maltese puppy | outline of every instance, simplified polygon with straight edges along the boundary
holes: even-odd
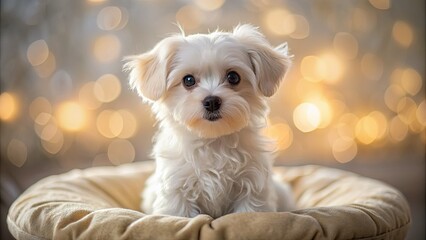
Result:
[[[182,34],[168,37],[161,41],[150,51],[140,55],[127,57],[124,69],[129,72],[130,86],[135,89],[145,102],[149,103],[159,123],[159,130],[154,139],[154,146],[152,156],[156,161],[156,170],[148,180],[142,195],[142,210],[146,213],[193,217],[199,214],[207,214],[215,218],[231,213],[240,212],[259,212],[286,211],[292,209],[294,205],[288,186],[273,180],[272,170],[273,151],[269,150],[272,142],[260,132],[265,127],[269,109],[265,99],[275,93],[289,66],[290,60],[286,43],[274,48],[256,28],[250,25],[239,25],[231,32],[215,32],[208,34],[198,34],[186,36]]]

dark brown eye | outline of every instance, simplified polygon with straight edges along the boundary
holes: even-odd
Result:
[[[227,77],[227,81],[232,85],[237,85],[240,81],[240,77],[237,72],[233,71],[232,71],[228,73],[226,79]]]
[[[186,88],[190,88],[192,87],[196,84],[196,80],[195,80],[194,76],[190,75],[186,75],[182,80],[183,84]]]

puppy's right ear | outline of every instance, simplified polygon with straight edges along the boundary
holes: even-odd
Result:
[[[129,72],[129,83],[131,88],[137,91],[140,96],[144,99],[152,102],[158,100],[166,92],[167,79],[173,59],[179,45],[183,38],[179,36],[171,36],[158,43],[151,51],[138,55],[127,57],[123,60],[127,61],[124,65],[123,70]]]

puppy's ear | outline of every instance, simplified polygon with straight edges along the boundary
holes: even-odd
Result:
[[[281,81],[284,77],[291,63],[291,57],[288,53],[288,48],[286,43],[282,44],[275,48],[272,47],[263,35],[259,32],[257,28],[247,24],[236,26],[233,32],[233,36],[240,42],[246,46],[257,81],[258,87],[263,95],[269,97],[275,93],[278,88]]]
[[[127,61],[124,65],[123,70],[129,72],[129,83],[131,88],[137,91],[140,96],[145,100],[152,101],[158,100],[166,91],[167,78],[172,62],[173,58],[182,39],[180,36],[173,36],[165,39],[160,42],[150,51],[139,55],[127,57],[123,60]]]

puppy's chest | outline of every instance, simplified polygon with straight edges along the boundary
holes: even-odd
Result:
[[[197,151],[193,154],[193,158],[186,161],[186,167],[190,168],[189,175],[185,180],[182,186],[182,190],[186,198],[197,203],[200,208],[201,212],[207,213],[211,215],[221,215],[230,211],[231,205],[238,197],[240,194],[244,193],[242,186],[242,182],[251,181],[246,174],[247,170],[253,168],[253,162],[250,155],[246,154],[240,149],[222,149],[222,150],[203,148],[202,151]]]

